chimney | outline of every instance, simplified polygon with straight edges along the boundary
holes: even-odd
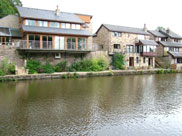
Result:
[[[58,5],[57,4],[56,15],[57,16],[61,15],[60,14],[60,10]]]
[[[166,32],[169,34],[170,32],[170,28],[167,28]]]
[[[143,30],[146,32],[147,32],[147,28],[145,23],[144,26]]]

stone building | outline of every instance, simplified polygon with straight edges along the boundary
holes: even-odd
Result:
[[[155,66],[156,47],[158,44],[153,40],[148,40],[150,39],[150,35],[147,31],[146,24],[143,29],[137,28],[128,27],[112,25],[104,24],[102,24],[93,37],[93,41],[98,44],[98,50],[107,51],[108,51],[108,55],[112,57],[115,53],[122,53],[125,57],[126,67],[129,68],[148,68],[149,66],[154,68]]]
[[[0,19],[0,45],[11,45],[16,41],[21,39],[20,30],[19,31],[20,27],[19,22],[19,17],[14,15],[9,15],[7,16],[6,16]]]
[[[155,41],[158,42],[159,46],[158,45],[157,52],[156,63],[162,67],[166,68],[169,67],[173,68],[174,69],[181,69],[182,67],[182,37],[179,35],[175,33],[168,28],[167,30],[157,30],[153,31],[153,30],[148,31],[151,35],[150,39]]]

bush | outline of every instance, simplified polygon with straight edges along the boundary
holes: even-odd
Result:
[[[124,59],[124,55],[120,54],[121,53],[118,53],[114,54],[114,55],[112,59],[112,63],[111,63],[115,70],[116,69],[125,69],[124,65],[125,65]]]
[[[5,76],[5,74],[0,68],[0,76]]]
[[[15,74],[15,63],[10,63],[8,67],[8,73],[13,74]]]
[[[59,63],[55,66],[55,71],[58,72],[65,72],[67,69],[67,62],[65,61],[63,61]]]
[[[43,73],[54,73],[55,72],[54,67],[48,62],[50,61],[46,61],[46,64],[41,66],[41,67],[43,71]]]
[[[31,59],[27,61],[26,69],[29,69],[29,74],[33,74],[38,73],[41,67],[41,62],[39,60],[35,60]]]
[[[76,61],[71,64],[68,68],[68,71],[72,72],[81,71],[102,71],[108,69],[109,65],[107,61],[103,59],[90,59],[92,60],[85,59],[87,60]]]
[[[4,74],[8,74],[8,67],[9,69],[8,59],[3,59],[2,62],[1,69]]]

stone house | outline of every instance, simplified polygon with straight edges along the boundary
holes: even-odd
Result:
[[[154,40],[150,40],[150,35],[147,31],[146,24],[143,29],[141,28],[136,28],[120,26],[104,24],[102,24],[93,37],[93,41],[98,44],[98,50],[107,51],[108,51],[108,55],[112,57],[115,53],[122,53],[125,57],[126,67],[129,68],[148,68],[149,66],[154,68],[155,66],[156,46],[158,45]]]
[[[47,59],[53,64],[60,62],[60,60],[66,60],[70,63],[76,59],[81,58],[85,56],[91,51],[92,47],[92,24],[91,22],[92,16],[83,14],[73,13],[61,12],[58,6],[55,11],[38,9],[21,7],[17,7],[19,15],[20,28],[22,39],[18,44],[18,50],[22,55],[32,57],[30,58],[38,59],[44,61]]]
[[[159,46],[157,48],[157,52],[156,63],[157,63],[162,67],[167,67],[171,66],[171,68],[176,69],[181,69],[182,67],[182,37],[179,35],[175,33],[168,28],[167,30],[152,30],[148,31],[151,35],[150,39],[155,41],[158,42]]]
[[[0,46],[3,45],[11,45],[16,41],[21,39],[20,31],[19,28],[20,28],[19,21],[19,17],[14,15],[10,15],[6,16],[0,19]]]

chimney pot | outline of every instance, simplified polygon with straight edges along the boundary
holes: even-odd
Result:
[[[58,5],[57,4],[56,15],[57,16],[61,15],[60,14],[60,10]]]
[[[147,28],[145,23],[144,26],[143,30],[146,32],[147,32]]]

